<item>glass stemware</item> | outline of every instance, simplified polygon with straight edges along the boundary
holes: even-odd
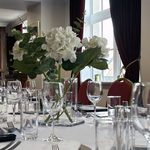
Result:
[[[32,100],[36,99],[37,96],[36,93],[37,95],[36,90],[36,83],[34,79],[32,80],[33,79],[28,79],[25,84],[25,87],[28,93],[29,99],[30,101],[34,101]]]
[[[6,88],[5,81],[4,80],[0,80],[0,123],[5,122],[7,119],[7,105],[6,92]]]
[[[147,141],[147,149],[149,149],[150,150],[150,118],[150,82],[142,82],[140,83],[135,83],[133,87],[132,98],[133,103],[132,106],[132,113],[133,125],[137,131],[138,130],[146,139]]]
[[[94,120],[96,116],[96,104],[101,100],[103,92],[102,91],[102,83],[99,81],[88,81],[87,88],[87,96],[89,100],[93,103],[94,109]]]
[[[22,85],[20,81],[16,80],[17,81],[8,81],[7,84],[7,100],[8,104],[12,104],[13,106],[13,123],[17,122],[16,121],[15,118],[16,104],[21,100],[22,96]]]
[[[64,88],[62,83],[58,82],[44,82],[43,87],[43,105],[44,109],[48,112],[51,117],[52,121],[52,132],[47,140],[51,142],[58,142],[62,140],[56,136],[54,132],[54,117],[57,117],[57,115],[60,111],[62,108],[63,104],[63,100]]]

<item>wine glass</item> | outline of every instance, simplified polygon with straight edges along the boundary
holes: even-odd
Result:
[[[6,91],[5,80],[0,80],[0,123],[2,123],[6,121],[7,119],[7,106]]]
[[[94,109],[94,120],[96,117],[96,105],[101,99],[103,94],[102,89],[102,83],[99,81],[90,81],[92,80],[88,81],[87,88],[87,96],[89,100],[93,103]]]
[[[133,126],[146,138],[147,142],[147,148],[150,150],[150,118],[150,82],[143,82],[139,83],[135,83],[133,87],[132,98],[132,112]]]
[[[34,101],[35,100],[37,96],[36,89],[36,83],[34,79],[28,79],[25,83],[25,87],[28,93],[28,96],[30,101]]]
[[[16,123],[15,117],[16,105],[21,99],[22,97],[22,85],[20,81],[16,80],[17,81],[8,81],[7,84],[7,100],[8,104],[12,104],[13,106],[13,123]]]
[[[51,142],[58,142],[62,140],[56,136],[54,132],[54,117],[58,118],[57,117],[58,114],[62,108],[63,104],[63,100],[64,88],[62,83],[58,82],[49,82],[45,81],[43,85],[43,105],[44,109],[48,112],[52,120],[52,132],[47,140]]]

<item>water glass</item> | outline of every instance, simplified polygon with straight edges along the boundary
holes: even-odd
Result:
[[[107,102],[108,116],[112,118],[114,117],[115,113],[115,109],[114,109],[116,105],[120,105],[121,103],[121,96],[108,96],[107,99],[108,97]]]
[[[95,150],[114,150],[112,149],[114,146],[114,135],[113,124],[112,120],[111,120],[107,117],[103,118],[97,119],[95,121]]]
[[[17,123],[17,121],[15,117],[16,112],[17,114],[16,107],[20,102],[22,98],[22,85],[20,81],[19,80],[15,80],[13,81],[8,81],[7,84],[7,95],[6,93],[7,99],[7,104],[12,106],[13,114],[13,123]]]
[[[128,113],[127,110],[124,106],[118,105],[116,106],[115,107],[115,117],[113,121],[114,121],[114,136],[115,142],[114,140],[115,146],[115,150],[133,150],[133,142],[132,135],[133,137],[132,130],[131,117],[131,112],[129,108],[128,111],[129,109]]]
[[[37,99],[32,100],[28,100],[27,98],[26,102],[23,102],[22,105],[22,127],[21,131],[23,136],[23,139],[28,140],[35,140],[38,136],[38,117],[39,107],[39,103]]]
[[[6,94],[5,81],[4,80],[0,80],[0,123],[6,122],[7,120],[7,105]]]

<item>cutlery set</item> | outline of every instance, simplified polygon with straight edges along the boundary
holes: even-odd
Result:
[[[11,123],[12,124],[8,123],[7,126],[8,124],[8,128],[0,128],[0,142],[3,142],[10,141],[7,145],[0,149],[1,150],[14,150],[20,143],[21,145],[21,141],[17,140],[14,139],[16,139],[16,135],[12,133],[15,131],[14,125]]]
[[[11,142],[2,148],[0,149],[3,150],[14,150],[20,143],[21,145],[21,141],[11,141]]]

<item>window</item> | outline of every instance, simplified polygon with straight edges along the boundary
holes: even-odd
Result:
[[[109,0],[86,0],[85,9],[86,10],[85,15],[84,35],[84,37],[90,37],[94,35],[95,35],[106,38],[108,42],[108,48],[112,49],[109,52],[108,63],[109,69],[103,71],[90,67],[84,67],[86,68],[81,71],[81,81],[83,81],[87,79],[87,78],[91,78],[92,79],[95,75],[96,74],[101,74],[101,75],[103,82],[111,82],[115,80],[119,74],[120,73],[121,63],[120,57],[117,50],[113,33],[113,29],[112,22],[110,14],[109,4]]]
[[[27,33],[27,29],[28,21],[26,19],[24,22],[23,20],[22,29],[22,33]]]

